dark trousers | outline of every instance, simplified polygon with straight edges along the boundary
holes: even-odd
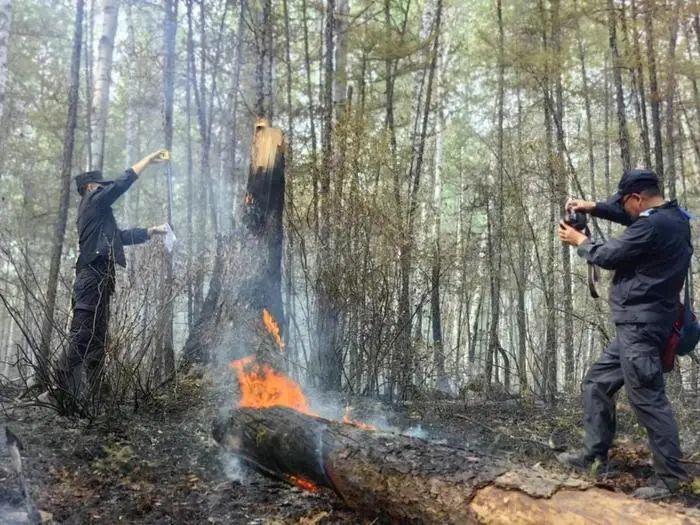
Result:
[[[109,321],[109,302],[114,289],[114,266],[107,261],[99,260],[76,271],[73,298],[73,315],[71,323],[69,344],[59,360],[56,372],[59,389],[77,397],[80,391],[80,385],[83,366],[87,373],[89,387],[94,387],[100,378],[104,357]]]
[[[588,454],[606,458],[614,437],[616,424],[615,411],[615,394],[624,385],[630,403],[641,425],[646,429],[653,458],[654,469],[661,478],[687,479],[687,474],[679,461],[681,457],[677,424],[665,391],[664,379],[660,359],[660,351],[670,333],[671,327],[666,325],[633,323],[616,325],[616,337],[604,351],[601,357],[589,370],[583,382],[585,444]]]

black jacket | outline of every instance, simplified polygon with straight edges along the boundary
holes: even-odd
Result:
[[[111,184],[97,189],[84,195],[79,206],[77,221],[80,253],[77,261],[76,268],[83,268],[99,258],[118,264],[125,267],[126,263],[123,246],[142,243],[148,240],[148,234],[146,229],[140,228],[121,230],[117,227],[116,221],[112,212],[111,206],[133,183],[137,177],[136,173],[128,168],[123,175]]]
[[[688,271],[692,251],[689,217],[674,200],[657,207],[646,210],[635,221],[617,204],[597,203],[592,216],[628,225],[621,237],[602,242],[587,241],[578,247],[578,254],[591,263],[614,272],[613,280],[609,298],[613,321],[617,323],[672,323],[678,315],[679,297]]]

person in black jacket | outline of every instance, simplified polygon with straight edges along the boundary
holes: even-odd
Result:
[[[86,369],[89,387],[93,390],[100,378],[109,321],[109,305],[115,282],[115,265],[126,266],[124,246],[143,243],[155,235],[164,235],[167,231],[167,225],[119,230],[111,206],[136,180],[141,172],[150,164],[163,162],[169,158],[168,150],[159,150],[149,155],[130,168],[119,178],[113,181],[103,180],[101,171],[91,171],[75,176],[76,188],[81,197],[78,211],[77,224],[79,240],[79,255],[76,265],[76,276],[73,292],[73,315],[70,328],[70,342],[57,363],[55,371],[56,383],[55,397],[60,410],[67,414],[75,412],[80,392],[82,368]]]
[[[585,438],[583,451],[559,454],[560,462],[579,468],[587,468],[596,462],[605,465],[615,432],[615,394],[624,385],[630,403],[640,423],[646,428],[658,479],[656,483],[638,490],[637,497],[661,497],[676,490],[687,475],[682,465],[677,425],[665,389],[660,355],[679,313],[680,294],[688,272],[692,249],[688,214],[680,208],[675,200],[666,203],[660,192],[658,179],[651,170],[626,171],[618,186],[618,192],[605,202],[596,203],[582,200],[569,200],[567,210],[586,213],[627,226],[622,235],[604,242],[594,241],[561,221],[558,234],[561,241],[577,248],[577,253],[587,261],[602,268],[614,271],[609,301],[617,335],[583,379],[583,394]]]

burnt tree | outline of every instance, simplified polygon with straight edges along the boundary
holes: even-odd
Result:
[[[247,321],[259,321],[263,309],[267,309],[274,317],[280,326],[284,326],[282,295],[283,218],[285,189],[285,136],[281,129],[272,127],[266,119],[259,119],[255,126],[247,184],[240,220],[241,226],[229,237],[220,236],[217,240],[217,250],[210,285],[199,316],[185,343],[183,365],[209,362],[211,349],[215,348],[231,330],[225,330],[225,323],[235,318],[235,328],[246,329],[251,324]],[[244,341],[249,339],[243,333]]]
[[[267,119],[258,119],[254,134],[248,178],[243,210],[243,223],[252,239],[260,243],[258,252],[260,256],[259,266],[252,274],[248,283],[249,305],[259,312],[265,307],[275,317],[278,323],[284,325],[281,291],[282,281],[281,267],[283,251],[283,220],[285,189],[285,136],[281,129],[272,127]]]
[[[386,516],[398,523],[449,524],[491,523],[508,524],[600,523],[652,524],[678,524],[695,522],[697,515],[684,514],[674,507],[646,502],[591,486],[580,480],[553,475],[534,468],[519,468],[479,452],[454,448],[400,435],[364,430],[359,427],[305,415],[290,409],[277,407],[265,409],[237,409],[229,418],[216,421],[213,428],[213,436],[221,446],[243,458],[247,463],[263,473],[296,485],[324,487],[332,490],[349,506],[365,513]]]

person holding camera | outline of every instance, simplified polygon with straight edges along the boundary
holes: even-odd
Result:
[[[663,497],[675,491],[688,477],[682,465],[677,423],[665,391],[661,354],[679,312],[679,296],[687,276],[692,252],[689,216],[674,200],[666,202],[661,193],[658,179],[652,170],[636,169],[625,172],[619,183],[617,192],[604,203],[571,199],[566,204],[567,212],[582,213],[628,226],[621,236],[602,242],[592,240],[585,234],[563,221],[559,224],[558,235],[561,241],[577,248],[577,253],[589,263],[614,272],[609,299],[616,336],[585,376],[582,387],[585,437],[583,450],[558,454],[557,459],[564,464],[585,470],[596,464],[607,466],[608,451],[615,435],[615,394],[624,385],[630,403],[640,423],[646,429],[653,458],[653,466],[659,479],[649,486],[637,490],[634,495],[644,498]]]
[[[89,387],[92,391],[100,380],[109,320],[109,305],[115,282],[115,265],[127,266],[123,246],[144,243],[154,235],[163,235],[167,233],[167,224],[146,228],[119,230],[111,206],[118,198],[128,190],[147,166],[169,160],[168,150],[158,150],[139,161],[115,181],[103,180],[101,171],[89,171],[75,177],[76,188],[81,198],[78,210],[77,225],[79,241],[79,254],[76,265],[76,278],[74,282],[72,303],[73,314],[70,327],[70,341],[57,363],[55,370],[56,388],[52,394],[59,410],[67,416],[77,411],[76,400],[80,397],[82,368],[86,369]]]

